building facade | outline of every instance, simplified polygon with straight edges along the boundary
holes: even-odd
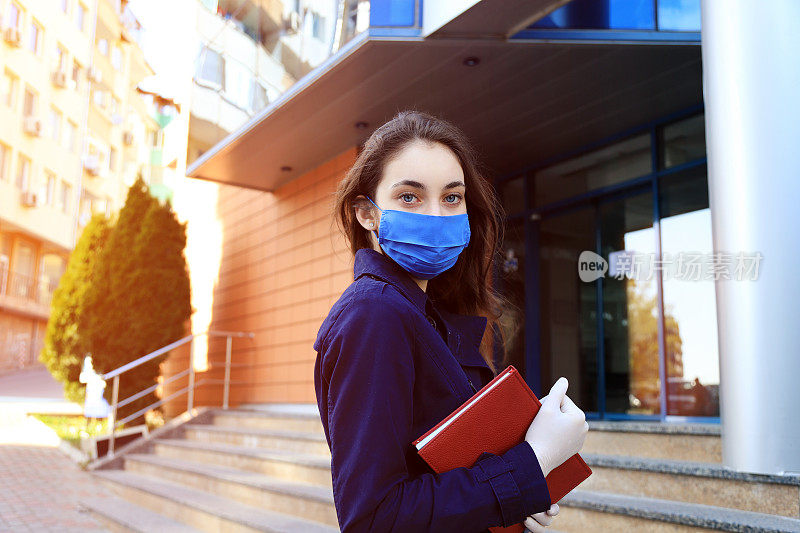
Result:
[[[670,423],[705,423],[740,429],[735,443],[723,433],[727,464],[761,472],[800,471],[800,457],[786,447],[797,435],[785,406],[771,420],[775,445],[746,433],[736,419],[741,391],[724,394],[724,375],[734,376],[764,357],[787,375],[797,375],[797,365],[783,355],[766,356],[755,349],[768,329],[751,332],[749,348],[732,357],[737,332],[730,329],[731,308],[741,309],[750,300],[729,287],[766,287],[764,241],[731,238],[721,247],[722,220],[736,209],[723,176],[715,176],[709,165],[709,145],[715,143],[718,158],[758,159],[743,146],[722,143],[710,129],[709,106],[720,105],[708,92],[706,55],[722,32],[704,34],[706,21],[723,27],[723,15],[696,1],[658,0],[555,0],[512,5],[488,0],[468,2],[374,1],[358,5],[369,13],[369,23],[320,63],[210,148],[198,152],[186,171],[190,177],[219,184],[214,208],[223,250],[215,265],[216,282],[203,288],[209,296],[209,326],[255,332],[254,340],[239,347],[241,387],[232,391],[232,403],[314,402],[312,342],[323,318],[352,278],[352,260],[332,221],[330,198],[369,133],[400,109],[412,107],[437,114],[458,124],[477,145],[505,209],[504,261],[496,267],[496,282],[513,303],[502,316],[508,362],[522,371],[534,392],[542,396],[560,375],[570,379],[570,395],[592,420]],[[745,114],[764,94],[755,90],[736,102]],[[778,344],[785,349],[800,347],[788,326]],[[774,18],[795,8],[781,1],[768,14]],[[768,464],[753,458],[755,449],[774,453]],[[798,401],[795,390],[785,382],[779,390]],[[761,320],[739,312],[739,318],[749,324]],[[797,282],[783,273],[782,283],[797,288]],[[752,416],[766,405],[756,402],[748,411]],[[341,14],[356,3],[339,2]],[[714,65],[736,64],[719,56]],[[780,41],[780,51],[796,43]],[[751,229],[761,224],[754,213]]]
[[[138,43],[140,27],[124,1],[61,0],[51,3],[21,0],[1,0],[0,7],[2,38],[0,45],[0,373],[37,365],[49,313],[50,301],[74,244],[93,213],[100,212],[110,216],[123,205],[127,190],[140,172],[149,183],[157,184],[162,168],[170,164],[156,157],[163,147],[164,107],[157,106],[152,97],[136,89],[141,80],[153,74]]]

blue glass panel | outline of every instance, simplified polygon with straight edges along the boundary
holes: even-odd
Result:
[[[414,26],[415,0],[370,0],[370,26]]]
[[[659,0],[658,5],[658,22],[659,30],[684,31],[701,31],[700,0]]]
[[[533,28],[586,29],[655,29],[655,21],[654,0],[574,0],[528,27]]]

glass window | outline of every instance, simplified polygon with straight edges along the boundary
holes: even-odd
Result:
[[[101,53],[102,54],[106,56],[108,55],[108,41],[104,38],[100,38],[102,39],[99,39],[97,44],[98,48]]]
[[[649,133],[644,133],[537,171],[534,174],[530,191],[531,205],[542,206],[560,200],[612,185],[651,173],[651,145]]]
[[[8,16],[7,27],[20,29],[20,27],[22,10],[13,0],[9,6]]]
[[[18,77],[9,71],[4,69],[2,81],[2,85],[0,88],[2,100],[5,105],[13,109],[15,107],[18,82]]]
[[[52,297],[52,293],[57,286],[59,281],[65,270],[65,260],[59,255],[47,253],[43,256],[42,269],[42,276],[45,281],[44,285],[48,297]]]
[[[511,215],[519,212],[525,210],[524,183],[525,176],[520,176],[504,182],[500,184],[500,193],[502,203],[507,215]]]
[[[80,65],[77,61],[73,61],[73,64],[71,78],[75,84],[76,90],[79,86],[80,74],[81,69]]]
[[[416,0],[394,0],[390,2],[372,2],[369,6],[369,12],[370,24],[373,26],[414,26],[414,21]]]
[[[70,206],[71,185],[65,181],[62,180],[61,185],[61,191],[59,203],[59,207],[61,208],[64,213],[68,213]]]
[[[15,184],[17,188],[23,191],[27,191],[30,184],[31,160],[27,157],[20,153],[18,156],[17,175]]]
[[[53,205],[55,198],[56,180],[56,176],[50,171],[46,169],[46,180],[45,199],[47,205]]]
[[[267,98],[266,89],[254,78],[251,79],[250,94],[250,109],[252,113],[255,113],[262,109],[267,103]]]
[[[28,38],[28,49],[35,54],[39,54],[41,39],[41,27],[36,21],[32,21],[30,27]]]
[[[26,86],[25,91],[23,110],[23,114],[26,116],[31,116],[36,114],[36,93],[28,86]]]
[[[220,88],[224,88],[223,83],[223,78],[225,69],[224,60],[220,54],[213,50],[204,47],[201,52],[200,60],[198,63],[198,68],[196,74],[197,80],[212,84]]]
[[[713,277],[707,275],[713,249],[706,169],[704,165],[661,178],[659,183],[663,264],[663,292],[665,311],[666,348],[668,365],[668,414],[687,416],[719,416],[719,370],[715,288]]]
[[[539,337],[544,391],[548,390],[552,383],[562,375],[569,379],[570,397],[586,412],[599,411],[598,390],[599,376],[597,330],[597,284],[582,282],[578,274],[578,264],[582,251],[595,251],[595,214],[591,208],[582,208],[543,217],[541,221],[532,223],[533,228],[538,227],[539,251],[539,293],[540,333]]]
[[[319,40],[324,40],[325,36],[325,19],[318,13],[312,11],[312,36]]]
[[[505,352],[507,359],[503,361],[498,361],[499,368],[505,368],[508,364],[512,364],[524,375],[526,371],[525,342],[525,257],[524,220],[518,219],[512,222],[507,220],[502,244],[503,253],[499,279],[502,292],[507,299],[504,305],[499,321],[503,334]]]
[[[63,13],[68,14],[69,6],[69,0],[61,0],[60,5],[61,3],[61,8],[63,12]]]
[[[65,133],[64,140],[65,144],[65,148],[74,153],[76,151],[76,147],[75,143],[76,137],[77,127],[72,121],[68,119],[66,123]]]
[[[242,109],[246,109],[249,107],[250,85],[252,75],[251,71],[238,61],[232,60],[226,61],[225,76],[225,95],[237,106]]]
[[[573,0],[567,4],[557,9],[530,26],[531,28],[586,29],[655,30],[655,19],[654,0]]]
[[[661,144],[661,168],[668,168],[702,158],[706,156],[704,113],[699,114],[664,126],[660,129]]]
[[[122,69],[122,56],[120,48],[118,46],[114,46],[111,51],[111,59],[113,67],[120,72]]]
[[[60,140],[60,134],[62,114],[55,107],[51,107],[50,112],[50,123],[51,135],[52,139],[59,143]]]
[[[25,242],[18,240],[14,252],[14,257],[12,263],[12,268],[15,273],[29,277],[33,276],[35,264],[35,251],[33,247]]]
[[[692,31],[697,32],[701,31],[700,0],[658,0],[658,22],[659,30],[672,31]]]
[[[65,72],[66,58],[66,52],[63,46],[57,43],[55,50],[55,54],[54,58],[55,62],[55,70],[59,72]]]
[[[602,255],[609,263],[609,273],[602,278],[603,290],[602,309],[605,377],[606,383],[606,411],[614,413],[654,415],[660,413],[660,385],[656,273],[650,260],[654,259],[655,237],[653,226],[653,196],[651,191],[604,203],[600,207]],[[613,256],[620,252],[632,253],[634,258],[630,264],[629,275],[621,275]]]
[[[10,161],[11,153],[10,149],[7,145],[0,143],[0,181],[7,181],[8,177],[8,168]]]
[[[75,10],[75,23],[77,27],[81,32],[85,29],[86,7],[79,1]]]

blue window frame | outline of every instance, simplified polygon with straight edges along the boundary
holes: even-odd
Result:
[[[703,135],[694,134],[698,120],[702,121],[703,104],[699,104],[620,133],[564,155],[535,164],[500,178],[494,183],[507,206],[507,225],[517,227],[517,241],[524,240],[524,308],[525,320],[522,362],[529,385],[537,394],[541,394],[542,350],[542,268],[547,268],[539,254],[547,239],[542,230],[542,221],[583,210],[590,215],[589,227],[595,231],[581,249],[592,249],[604,257],[608,241],[603,234],[604,217],[630,202],[634,202],[634,211],[642,213],[642,205],[653,214],[645,235],[639,230],[639,242],[651,243],[659,261],[662,256],[662,214],[667,217],[693,211],[693,207],[665,207],[665,202],[677,199],[686,204],[697,201],[698,194],[667,197],[669,190],[686,191],[686,174],[704,174],[706,161]],[[673,318],[664,307],[664,281],[659,270],[655,277],[653,311],[657,315],[658,345],[650,355],[658,357],[658,407],[655,414],[633,414],[617,407],[625,400],[623,387],[608,381],[610,373],[607,363],[609,342],[607,327],[615,325],[608,320],[619,300],[619,294],[604,294],[612,288],[601,278],[595,282],[595,294],[586,293],[580,300],[588,302],[588,312],[584,315],[582,329],[596,339],[583,339],[584,349],[596,353],[596,360],[583,381],[597,381],[585,392],[591,397],[582,399],[588,419],[629,419],[718,423],[718,385],[704,386],[704,393],[711,389],[711,402],[716,401],[716,413],[707,409],[702,416],[682,415],[690,412],[677,403],[691,383],[674,376],[674,349],[670,342],[671,330],[663,325]],[[533,177],[537,171],[586,153],[598,152],[598,148],[626,139],[636,138],[646,133],[650,139],[650,171],[643,175],[580,193],[545,205],[537,204],[530,191],[534,190]],[[670,139],[678,139],[680,144],[670,151]],[[595,322],[587,330],[586,319]],[[524,199],[524,209],[519,202],[520,196]],[[606,310],[604,302],[612,303]]]
[[[573,0],[511,37],[516,40],[606,41],[615,41],[699,42],[701,29],[700,0]]]

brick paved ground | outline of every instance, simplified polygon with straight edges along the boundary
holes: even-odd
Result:
[[[53,387],[52,376],[40,370],[23,370],[17,376],[7,375],[0,377],[0,532],[99,532],[107,530],[77,506],[78,501],[85,496],[106,494],[108,490],[59,449],[59,438],[46,426],[26,413],[33,412],[82,412],[81,406],[67,402],[60,396],[60,385]]]

